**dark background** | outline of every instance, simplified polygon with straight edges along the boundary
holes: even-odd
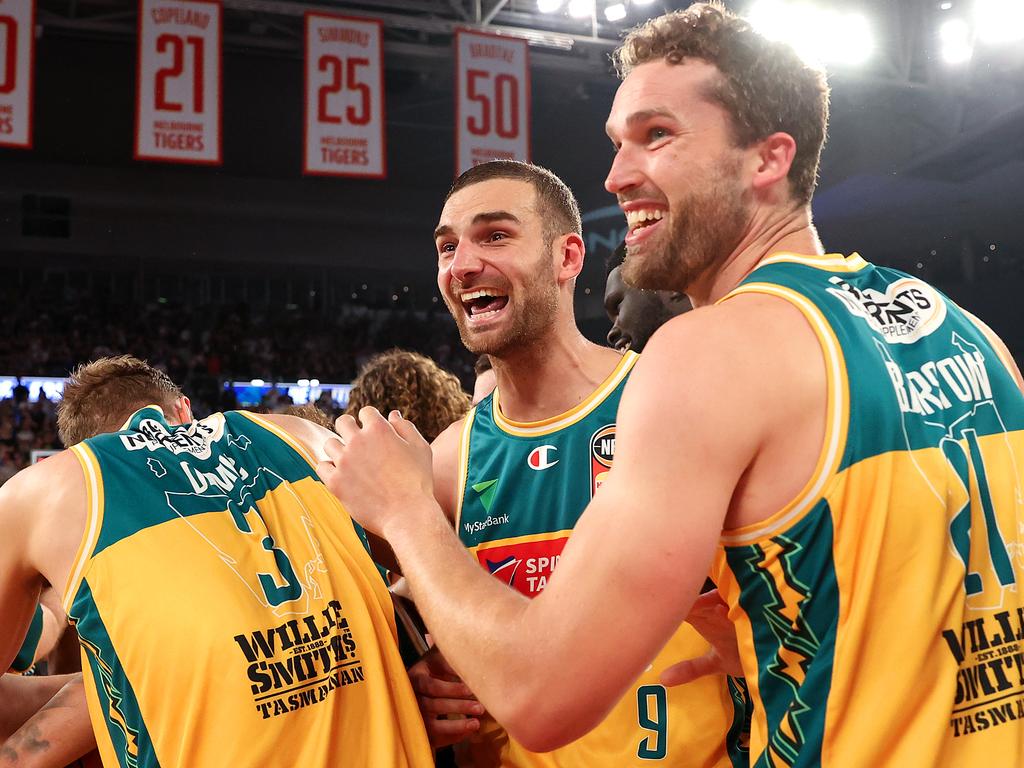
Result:
[[[302,124],[301,14],[303,3],[225,1],[223,166],[215,168],[132,161],[135,79],[135,3],[118,0],[40,0],[37,21],[33,149],[0,149],[0,257],[6,286],[50,284],[55,302],[67,286],[135,302],[167,301],[214,305],[234,301],[327,314],[346,303],[437,308],[431,231],[452,176],[454,143],[452,26],[467,22],[471,2],[320,3],[316,7],[384,18],[388,172],[386,182],[301,176]],[[868,259],[923,275],[993,325],[1020,359],[1024,346],[1019,294],[1024,282],[1024,218],[1018,190],[1024,178],[1024,77],[1019,46],[977,56],[969,66],[953,70],[938,60],[934,31],[942,13],[932,1],[837,3],[863,9],[877,27],[880,51],[863,70],[832,72],[832,122],[813,213],[829,251],[858,251]],[[585,214],[590,257],[578,295],[580,321],[592,336],[602,335],[603,255],[625,229],[602,183],[612,155],[602,127],[617,84],[606,58],[619,31],[603,25],[595,42],[579,41],[569,53],[531,45],[533,160],[554,170],[576,191]],[[506,5],[494,22],[512,26],[537,22],[526,0]],[[550,24],[584,37],[594,30],[562,20]],[[685,3],[655,3],[644,9],[649,16]]]

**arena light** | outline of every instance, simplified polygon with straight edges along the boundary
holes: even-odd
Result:
[[[581,19],[591,17],[595,9],[595,0],[569,0],[568,8],[568,12],[571,17]]]
[[[632,5],[639,7],[643,7],[651,5],[655,0],[632,0]]]
[[[863,64],[873,55],[875,47],[874,35],[868,19],[861,13],[818,7],[809,3],[784,0],[758,0],[749,9],[747,17],[753,26],[767,38],[790,44],[802,59],[816,65],[829,64],[853,66]]]
[[[604,12],[605,18],[610,22],[620,21],[626,17],[626,8],[624,4],[620,2],[607,6]]]
[[[305,388],[310,386],[310,383],[308,379],[298,379],[297,384],[300,388]]]
[[[947,64],[954,65],[964,64],[972,59],[973,51],[973,46],[970,27],[964,19],[955,18],[948,20],[941,25],[939,31],[942,58]]]
[[[260,387],[265,386],[265,382],[263,379],[255,378],[250,381],[250,385],[254,387]]]
[[[563,0],[538,0],[538,11],[542,13],[552,13],[557,12],[563,3]]]
[[[319,388],[321,383],[319,379],[314,378],[309,380],[309,386],[313,388]]]
[[[1014,42],[1024,39],[1024,0],[975,0],[974,11],[975,32],[978,40],[986,44],[997,45]]]

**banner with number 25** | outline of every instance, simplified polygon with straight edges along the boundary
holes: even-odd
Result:
[[[140,159],[199,164],[220,164],[222,141],[222,76],[222,9],[218,0],[139,0],[138,61],[135,158]]]

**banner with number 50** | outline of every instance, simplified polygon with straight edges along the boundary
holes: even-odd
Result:
[[[199,164],[221,164],[221,104],[222,10],[219,0],[139,0],[138,61],[135,158],[140,159]]]
[[[530,160],[530,90],[528,48],[525,40],[458,29],[455,40],[457,89],[456,128],[456,175],[476,165],[494,159]]]
[[[305,16],[305,81],[304,172],[308,174],[384,178],[386,174],[382,34],[382,23],[378,21],[307,12]]]
[[[0,146],[31,147],[31,129],[34,28],[35,0],[0,0]]]

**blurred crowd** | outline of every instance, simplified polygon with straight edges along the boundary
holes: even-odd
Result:
[[[260,379],[270,382],[317,378],[323,383],[352,383],[362,365],[376,353],[395,347],[422,353],[456,375],[468,389],[472,388],[474,359],[460,344],[456,327],[443,305],[435,310],[379,309],[351,306],[329,315],[297,311],[263,312],[242,304],[204,307],[156,303],[142,305],[120,302],[63,302],[56,304],[13,300],[0,318],[0,376],[66,376],[76,365],[102,356],[127,353],[141,357],[163,370],[190,395],[196,415],[239,407],[232,391],[224,388],[224,381]],[[29,462],[32,449],[60,448],[55,425],[55,403],[42,399],[37,403],[28,403],[27,390],[0,402],[0,483]],[[258,406],[262,410],[282,411],[291,404],[287,395],[274,391]],[[331,416],[337,415],[328,395],[316,404]]]

